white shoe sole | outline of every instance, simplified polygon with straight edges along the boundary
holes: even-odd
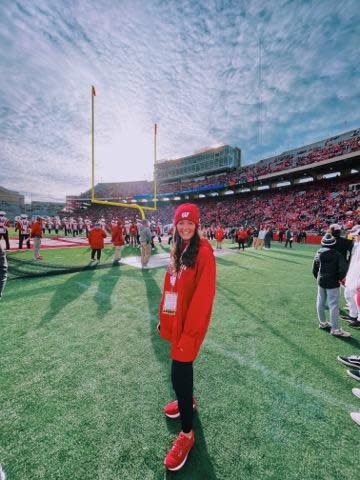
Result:
[[[352,391],[353,394],[360,399],[360,389],[358,388],[353,388]]]
[[[179,412],[175,414],[171,415],[165,412],[164,412],[166,417],[173,419],[179,418],[180,416],[180,412]],[[196,407],[197,406],[193,405],[193,414],[196,410]]]
[[[181,464],[175,468],[171,468],[167,467],[166,466],[167,470],[172,471],[177,471],[181,469],[184,465],[185,464],[188,457],[188,455],[187,455]]]
[[[350,370],[347,370],[347,374],[352,378],[358,381],[360,381],[360,378],[359,378],[352,374]]]
[[[346,334],[348,333],[347,331],[345,335],[343,334],[335,334],[334,332],[330,332],[331,335],[338,338],[351,338],[351,334]]]
[[[338,355],[337,360],[344,365],[351,367],[357,369],[355,368],[360,368],[360,365],[357,365],[350,362],[348,362],[340,358],[340,355],[339,357]]]
[[[350,415],[352,419],[356,424],[360,426],[360,417],[359,413],[353,412],[351,412]]]
[[[180,417],[180,413],[179,413],[172,415],[165,413],[166,417],[173,419],[178,418]]]

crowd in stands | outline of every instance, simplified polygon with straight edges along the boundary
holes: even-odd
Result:
[[[196,190],[207,186],[221,184],[231,187],[241,184],[253,182],[262,176],[277,172],[315,163],[331,158],[360,150],[360,131],[356,130],[347,138],[343,136],[332,138],[309,147],[304,147],[300,150],[265,159],[257,163],[242,167],[239,171],[215,176],[199,180],[185,181],[158,185],[157,189],[158,193],[165,193],[180,192],[188,190]],[[152,194],[154,189],[153,182],[143,181],[135,182],[111,183],[98,184],[96,187],[96,196],[99,198],[130,198],[135,195]],[[84,198],[91,196],[89,191],[80,196]]]
[[[217,197],[202,199],[196,202],[200,208],[203,225],[220,224],[226,227],[238,225],[251,225],[258,226],[265,224],[276,226],[290,226],[295,230],[321,232],[330,224],[335,222],[345,224],[351,219],[356,222],[360,222],[359,191],[349,191],[349,184],[360,182],[360,173],[345,179],[338,178],[319,181],[310,185],[304,184],[293,187],[285,187],[270,191],[262,191],[222,198]],[[75,211],[74,215],[88,216],[95,221],[102,217],[109,222],[113,218],[119,216],[133,218],[137,215],[137,210],[93,205],[86,210]],[[160,206],[155,213],[151,212],[146,218],[156,221],[160,220],[163,225],[170,224],[172,220],[174,205],[170,204],[165,206]]]
[[[244,169],[246,175],[254,176],[254,178],[276,172],[315,163],[360,150],[360,137],[359,132],[347,139],[343,139],[333,144],[329,139],[322,146],[318,146],[308,149],[305,148],[299,152],[282,155],[265,159],[253,165],[250,165]]]

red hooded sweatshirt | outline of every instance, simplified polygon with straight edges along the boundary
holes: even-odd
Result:
[[[210,320],[216,287],[216,265],[212,247],[206,239],[201,239],[197,258],[193,268],[185,267],[176,275],[175,285],[171,285],[171,274],[166,272],[163,292],[159,307],[160,327],[160,335],[165,339],[171,342],[171,358],[178,361],[188,362],[195,360],[207,331]],[[176,312],[170,314],[163,311],[165,292],[177,293]]]
[[[95,228],[89,231],[88,237],[89,243],[91,248],[96,250],[97,249],[103,249],[104,247],[104,238],[106,238],[106,234],[103,229],[99,227],[99,228],[95,227]]]

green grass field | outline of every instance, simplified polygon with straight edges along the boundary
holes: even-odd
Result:
[[[198,411],[195,416],[196,445],[182,471],[173,474],[165,472],[162,461],[179,429],[179,422],[167,420],[162,413],[162,406],[174,397],[170,381],[170,362],[167,345],[156,333],[157,311],[164,273],[164,268],[143,271],[127,266],[99,268],[57,276],[9,280],[0,307],[0,460],[9,480],[67,479],[72,480],[144,480],[169,478],[199,480],[293,480],[354,480],[358,478],[359,428],[350,418],[349,411],[360,411],[360,402],[350,391],[357,383],[346,375],[346,368],[336,361],[336,355],[359,353],[360,331],[352,330],[352,340],[337,339],[318,329],[315,308],[316,285],[311,273],[311,264],[316,247],[296,245],[292,251],[276,246],[269,251],[249,251],[226,255],[217,259],[217,296],[210,329],[195,366],[195,393],[198,400]],[[87,248],[42,251],[45,262],[72,265],[87,264],[90,256]],[[104,260],[111,260],[112,247],[104,251]],[[13,256],[26,259],[30,251]]]

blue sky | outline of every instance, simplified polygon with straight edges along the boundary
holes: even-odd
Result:
[[[360,37],[360,10],[358,0],[275,1],[177,0],[1,0],[0,5],[0,124],[0,185],[26,194],[26,199],[63,200],[66,194],[79,194],[90,186],[90,85],[96,85],[96,159],[97,181],[141,180],[152,176],[153,152],[153,122],[159,123],[158,158],[175,158],[212,145],[227,143],[242,148],[244,164],[360,126],[360,83],[359,79]]]

